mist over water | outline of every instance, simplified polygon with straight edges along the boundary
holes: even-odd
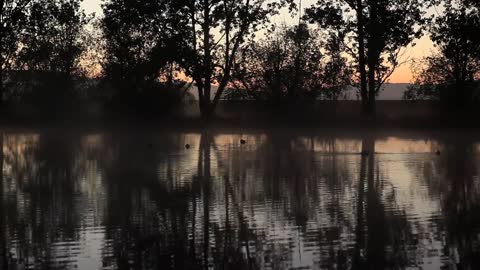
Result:
[[[135,130],[106,130],[91,132],[52,129],[27,132],[12,130],[2,132],[3,157],[0,161],[3,171],[0,188],[0,259],[1,267],[35,269],[438,269],[478,269],[480,265],[480,178],[480,134],[470,133],[375,132],[266,130],[249,132],[209,130],[199,132]]]

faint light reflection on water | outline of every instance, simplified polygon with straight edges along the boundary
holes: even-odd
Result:
[[[337,132],[280,130],[240,132],[223,132],[212,130],[201,132],[108,131],[91,133],[57,130],[24,133],[9,130],[2,132],[3,157],[1,163],[3,173],[0,188],[0,267],[38,269],[285,269],[297,268],[324,269],[480,269],[480,137],[475,134],[453,134],[410,132]],[[367,150],[371,155],[359,155]]]

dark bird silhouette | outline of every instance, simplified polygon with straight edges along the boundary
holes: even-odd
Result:
[[[190,149],[191,146],[188,144],[186,144],[185,147],[186,149]]]
[[[240,142],[242,145],[246,144],[246,140],[242,139],[241,138]]]

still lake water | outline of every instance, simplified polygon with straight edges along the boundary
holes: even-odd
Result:
[[[65,130],[18,131],[10,130],[1,132],[0,141],[3,146],[3,156],[0,161],[3,171],[0,188],[0,269],[480,269],[480,133],[378,131],[374,132],[269,130],[265,131],[205,131],[201,132],[117,130],[89,132]],[[364,156],[357,153],[369,150],[372,155]]]

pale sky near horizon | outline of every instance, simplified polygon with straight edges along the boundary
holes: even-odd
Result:
[[[405,48],[403,55],[403,62],[410,62],[406,60],[418,59],[422,57],[430,54],[434,49],[433,45],[430,39],[426,36],[419,40],[415,40],[416,46],[412,48],[411,46]],[[391,77],[389,82],[396,83],[407,83],[412,82],[413,78],[411,67],[410,63],[405,63],[398,67],[397,69]],[[101,16],[102,13],[101,8],[101,4],[102,0],[84,0],[82,4],[83,7],[87,13],[95,12],[97,16]],[[278,23],[283,22],[293,21],[295,20],[286,15],[279,18],[274,18]],[[309,7],[317,1],[315,0],[303,0],[303,8]]]

